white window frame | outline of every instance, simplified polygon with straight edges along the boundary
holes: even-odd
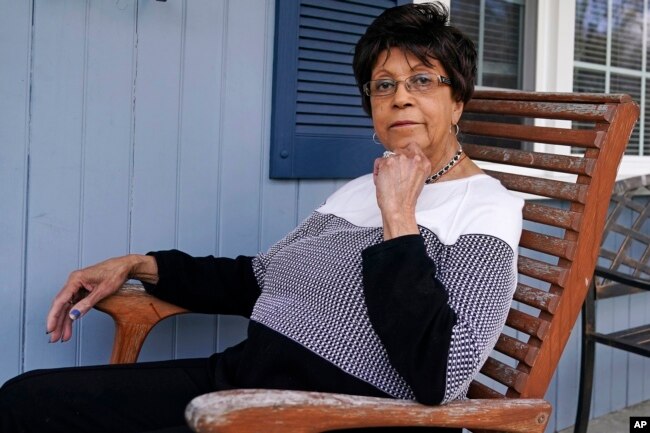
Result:
[[[574,55],[575,21],[576,5],[574,1],[558,0],[538,0],[538,14],[536,86],[536,91],[561,92],[573,92],[573,73],[575,64]],[[625,155],[619,168],[617,179],[621,179],[643,174],[647,174],[650,169],[650,156]],[[555,122],[549,121],[542,124],[549,126],[570,127],[569,122]],[[535,149],[550,151],[549,146],[537,143]],[[558,146],[562,153],[569,153],[569,149],[565,146]]]
[[[617,180],[649,173],[650,171],[650,155],[624,155],[618,171]],[[571,21],[573,25],[571,28],[571,44],[573,45],[575,26],[575,1],[565,2],[558,0],[552,0],[561,3],[563,7],[569,6],[564,3],[570,3],[572,7],[571,14],[572,12]],[[650,134],[648,130],[648,126],[641,123],[640,137],[650,138]],[[646,48],[647,38],[645,34],[643,37],[642,58],[643,65],[646,65]],[[568,62],[567,54],[557,55],[558,62]],[[572,69],[571,74],[575,65],[581,63],[575,61],[573,51],[570,58],[570,62]],[[641,93],[645,94],[646,77],[642,77],[642,82]],[[639,122],[641,122],[644,115],[643,110],[640,114]],[[616,68],[610,66],[607,72],[615,71]],[[572,74],[569,81],[573,84],[573,76]],[[646,10],[645,7],[648,2],[644,2],[644,14]],[[609,90],[609,80],[607,80],[607,90]],[[643,142],[638,144],[643,147]],[[646,100],[646,105],[650,102]],[[645,131],[643,131],[643,126],[645,126]],[[568,9],[563,12],[567,13]],[[611,20],[611,12],[609,15]],[[639,103],[642,101],[635,101]]]

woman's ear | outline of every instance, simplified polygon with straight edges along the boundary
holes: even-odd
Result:
[[[455,124],[454,125],[458,123],[462,114],[464,107],[464,103],[461,99],[461,101],[457,101],[452,104],[452,124]]]

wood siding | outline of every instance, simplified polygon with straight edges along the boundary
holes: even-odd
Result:
[[[169,0],[163,3],[152,0],[44,0],[22,1],[0,0],[0,293],[4,310],[0,317],[0,383],[21,372],[37,368],[95,364],[108,361],[113,329],[109,319],[96,311],[75,324],[75,336],[69,344],[47,344],[44,319],[53,295],[60,289],[70,271],[114,255],[177,247],[194,255],[251,255],[270,246],[304,218],[344,181],[271,181],[268,174],[274,23],[275,8],[273,0]],[[214,317],[190,315],[166,321],[148,338],[141,360],[207,356],[245,338],[245,320],[228,316]],[[650,360],[598,346],[593,412],[595,417],[650,398]],[[578,383],[579,331],[576,327],[547,396],[555,408],[548,432],[573,424]],[[598,302],[599,330],[608,331],[650,321],[650,294]]]

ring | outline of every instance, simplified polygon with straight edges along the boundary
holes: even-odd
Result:
[[[389,157],[393,156],[397,154],[391,151],[388,150],[383,153],[383,158],[391,158]]]

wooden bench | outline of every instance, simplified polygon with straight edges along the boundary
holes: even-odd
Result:
[[[606,334],[596,331],[596,321],[595,306],[597,300],[638,293],[650,290],[650,235],[648,234],[650,214],[650,203],[634,200],[638,193],[647,193],[650,186],[650,175],[644,175],[619,181],[615,184],[612,195],[610,209],[603,234],[603,243],[599,253],[600,263],[596,268],[583,308],[582,322],[580,391],[574,431],[578,433],[585,433],[588,427],[594,370],[595,344],[600,343],[650,358],[650,323]]]
[[[193,429],[200,432],[319,432],[339,428],[379,426],[435,426],[520,432],[544,432],[552,408],[543,399],[585,297],[596,262],[610,195],[619,163],[639,113],[638,106],[626,95],[568,94],[548,94],[525,92],[478,91],[466,107],[461,126],[463,146],[468,155],[489,165],[488,173],[498,179],[510,190],[551,200],[528,200],[524,208],[525,229],[522,233],[518,263],[520,279],[514,298],[523,307],[511,309],[504,331],[469,392],[470,399],[436,407],[428,407],[414,402],[330,394],[271,390],[238,390],[212,393],[195,398],[187,408],[186,416]],[[128,300],[119,295],[104,301],[97,307],[115,317],[118,328],[112,362],[134,362],[143,336],[155,321],[183,311],[142,294],[134,295],[127,292]],[[561,154],[523,149],[534,147],[533,142],[573,147],[578,152]],[[535,125],[537,118],[579,122],[580,127],[573,129]],[[132,313],[137,298],[148,313],[123,315],[124,304]],[[132,347],[122,332],[136,328],[139,336]]]

